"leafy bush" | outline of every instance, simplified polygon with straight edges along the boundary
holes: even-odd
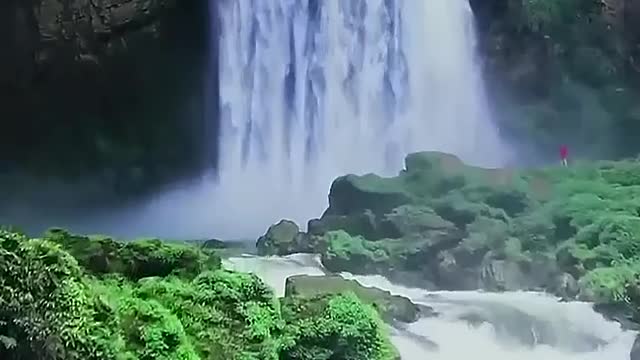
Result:
[[[41,239],[29,239],[21,235],[0,230],[0,334],[9,348],[0,347],[0,357],[4,359],[99,359],[113,355],[105,346],[96,339],[97,324],[93,319],[92,300],[88,289],[82,281],[82,272],[75,259],[61,249],[59,245]]]
[[[359,360],[391,360],[399,358],[395,350],[388,341],[385,325],[381,321],[377,312],[369,305],[364,304],[351,292],[336,296],[322,296],[309,301],[302,301],[296,298],[285,299],[283,310],[283,315],[287,323],[287,333],[290,340],[281,351],[279,359],[284,360],[348,359]]]
[[[127,357],[134,359],[150,359],[169,360],[173,359],[186,360],[196,360],[201,358],[195,352],[185,334],[182,324],[178,318],[155,300],[143,300],[139,298],[126,298],[121,302],[118,312],[119,321],[126,343]]]
[[[125,243],[116,241],[111,238],[103,236],[93,236],[89,237],[70,234],[66,231],[61,229],[53,229],[48,231],[45,237],[60,244],[76,258],[83,267],[95,274],[117,273],[122,274],[133,280],[153,276],[166,276],[176,271],[187,276],[194,276],[207,269],[215,269],[220,267],[220,258],[208,249],[199,249],[191,245],[166,243],[156,239],[139,240]]]
[[[604,267],[595,269],[587,273],[581,280],[584,289],[590,293],[588,297],[598,302],[607,303],[615,302],[622,303],[628,303],[632,300],[628,292],[630,285],[635,283],[640,277],[640,262],[623,261],[617,263],[611,267]]]
[[[379,356],[390,349],[377,313],[354,299],[324,297],[325,309],[315,323],[315,334],[309,333],[302,338],[294,330],[308,314],[297,314],[293,308],[288,309],[288,317],[283,319],[280,303],[269,288],[255,275],[219,269],[219,257],[185,245],[171,245],[153,241],[119,243],[107,237],[87,237],[71,235],[63,231],[48,232],[47,239],[31,239],[15,233],[0,230],[0,358],[11,360],[47,359],[128,360],[167,359],[188,360],[279,360],[292,349],[301,349],[304,341],[312,341],[354,360],[387,359]],[[287,299],[306,308],[312,307],[311,300]]]

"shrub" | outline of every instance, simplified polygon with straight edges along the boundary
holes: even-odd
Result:
[[[287,332],[290,342],[286,344],[280,354],[280,360],[350,359],[355,360],[386,360],[397,359],[398,355],[388,341],[385,326],[380,319],[378,313],[369,305],[363,304],[351,291],[341,295],[329,296],[321,296],[306,302],[296,298],[285,299],[283,314],[287,323]]]

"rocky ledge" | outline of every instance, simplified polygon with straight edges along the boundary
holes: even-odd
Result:
[[[317,276],[297,275],[288,278],[286,282],[286,289],[285,296],[294,296],[306,298],[311,298],[324,295],[351,292],[364,302],[373,306],[379,311],[383,319],[389,323],[399,322],[410,323],[417,321],[422,316],[431,316],[435,314],[431,308],[424,306],[421,307],[413,303],[407,298],[402,296],[394,295],[387,291],[372,287],[365,287],[356,281],[345,279],[339,276]]]
[[[320,253],[325,268],[334,272],[346,271],[357,274],[380,274],[400,283],[432,289],[462,290],[481,289],[492,291],[519,290],[545,290],[563,298],[593,301],[600,310],[623,323],[638,322],[637,306],[640,302],[640,196],[640,162],[634,161],[576,163],[568,168],[553,167],[534,169],[484,169],[466,165],[454,156],[432,152],[410,154],[406,159],[405,168],[397,177],[385,178],[371,174],[363,176],[347,175],[334,180],[329,195],[329,207],[321,218],[309,221],[308,232],[301,232],[296,224],[286,220],[272,226],[257,243],[260,254]]]

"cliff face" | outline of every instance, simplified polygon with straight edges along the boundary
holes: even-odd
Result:
[[[12,172],[67,177],[95,175],[142,182],[156,181],[198,168],[203,159],[199,157],[203,141],[193,134],[205,134],[203,87],[203,75],[207,68],[209,22],[208,1],[139,0],[2,0],[0,5],[0,106],[2,110],[3,140],[0,144],[0,173]]]
[[[109,42],[119,37],[126,38],[128,32],[133,32],[148,26],[153,27],[157,26],[166,10],[175,7],[175,1],[169,0],[105,0],[101,1],[79,0],[40,0],[34,2],[30,7],[36,22],[41,48],[37,55],[37,60],[46,62],[48,53],[61,49],[68,50],[67,56],[73,56],[75,60],[88,60],[92,57],[104,52],[108,53],[113,50],[113,45]]]
[[[565,1],[547,0],[526,1],[516,0],[471,0],[477,15],[481,41],[481,51],[485,56],[486,74],[503,129],[519,143],[527,139],[532,145],[532,152],[555,156],[560,143],[567,143],[576,155],[592,157],[630,156],[640,152],[640,147],[635,139],[640,135],[640,108],[636,103],[639,96],[640,68],[637,64],[640,59],[640,25],[636,20],[640,14],[640,4],[629,0],[569,0]]]

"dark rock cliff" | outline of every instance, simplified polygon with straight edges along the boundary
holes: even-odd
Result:
[[[640,68],[637,64],[640,58],[640,25],[635,20],[640,13],[638,2],[629,0],[572,0],[562,1],[548,0],[532,1],[510,0],[471,0],[477,19],[480,36],[479,50],[484,55],[485,73],[498,118],[505,134],[515,137],[514,143],[528,143],[532,145],[530,152],[538,156],[543,153],[543,161],[556,158],[559,144],[568,144],[573,156],[603,158],[633,156],[640,152],[637,139],[640,134],[640,109],[636,100],[640,95]]]
[[[80,178],[91,176],[115,181],[135,188],[138,184],[159,183],[199,169],[207,159],[202,156],[206,137],[213,131],[205,120],[204,75],[208,69],[209,33],[210,22],[208,1],[140,0],[2,0],[0,5],[0,116],[2,123],[2,140],[0,144],[0,175],[17,173],[44,177]]]

